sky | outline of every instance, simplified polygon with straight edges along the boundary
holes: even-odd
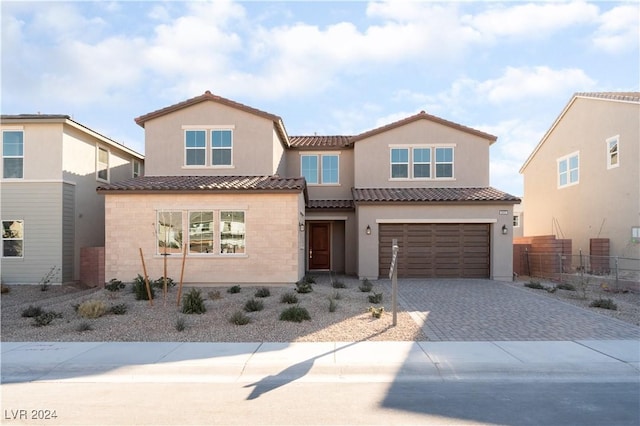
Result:
[[[619,2],[553,1],[463,1],[459,2],[429,1],[323,1],[239,2],[222,0],[213,2],[157,1],[1,2],[1,114],[68,114],[77,122],[144,154],[144,130],[133,122],[137,116],[210,92],[282,117],[289,135],[354,135],[424,111],[439,117],[498,136],[491,148],[490,185],[516,196],[524,195],[520,167],[576,92],[640,91],[640,1]]]

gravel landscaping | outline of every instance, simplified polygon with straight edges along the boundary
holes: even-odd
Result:
[[[248,342],[270,341],[275,342],[370,341],[421,341],[428,340],[420,328],[407,312],[399,311],[397,325],[392,327],[391,294],[374,282],[373,292],[382,293],[382,304],[373,304],[367,299],[372,293],[360,292],[360,282],[354,277],[338,277],[347,288],[334,288],[328,275],[317,277],[311,293],[296,293],[296,285],[269,286],[270,296],[261,298],[254,295],[262,286],[241,285],[240,293],[228,293],[229,286],[199,288],[207,311],[202,314],[183,314],[177,304],[178,286],[170,287],[165,296],[162,289],[156,289],[153,307],[145,300],[136,300],[130,283],[120,291],[111,292],[105,289],[88,289],[70,285],[49,286],[47,291],[41,291],[40,286],[8,286],[10,291],[1,296],[2,341],[133,341]],[[101,300],[106,305],[107,313],[95,319],[82,318],[74,307],[88,300]],[[60,314],[47,325],[35,327],[35,319],[21,316],[30,305]],[[306,308],[312,319],[298,323],[279,320],[281,312],[287,308],[295,305]],[[252,319],[247,325],[233,325],[228,319],[239,310]],[[255,312],[246,312],[243,307],[250,298],[262,301],[265,309]],[[293,293],[299,302],[292,305],[280,302],[284,293]],[[367,309],[372,306],[384,307],[385,311],[378,320]],[[126,304],[126,313],[118,315],[108,311],[112,306]],[[330,298],[334,298],[335,311],[329,312]],[[182,291],[183,297],[192,288],[185,286]],[[185,330],[178,331],[181,322]]]

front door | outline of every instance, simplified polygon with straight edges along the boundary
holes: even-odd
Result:
[[[309,223],[309,250],[308,254],[309,264],[309,270],[330,269],[330,223]]]

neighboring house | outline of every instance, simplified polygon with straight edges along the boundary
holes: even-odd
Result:
[[[622,93],[576,93],[571,99],[523,165],[520,171],[524,176],[524,196],[526,200],[526,216],[524,220],[524,236],[554,235],[562,239],[572,239],[572,252],[589,254],[591,238],[608,238],[610,242],[610,255],[640,258],[640,92]]]
[[[207,93],[135,119],[145,130],[146,176],[97,188],[106,198],[106,278],[131,279],[142,271],[141,250],[151,277],[162,275],[165,258],[170,275],[175,278],[182,274],[182,259],[185,252],[184,281],[188,283],[292,283],[309,271],[331,271],[375,279],[388,277],[392,238],[399,239],[399,275],[403,277],[478,277],[512,280],[512,227],[513,207],[520,199],[489,187],[489,147],[497,137],[423,113],[355,136],[289,136],[280,117]]]
[[[1,282],[10,284],[37,283],[55,268],[51,283],[77,281],[80,277],[80,250],[86,247],[104,246],[104,198],[95,192],[97,186],[141,175],[143,171],[144,157],[128,148],[76,122],[67,115],[1,115],[2,138],[0,172],[0,218],[2,226]]]

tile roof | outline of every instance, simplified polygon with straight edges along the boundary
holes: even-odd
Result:
[[[465,132],[487,139],[492,143],[496,141],[498,137],[454,122],[453,122],[428,114],[424,111],[420,111],[419,113],[395,122],[373,129],[352,137],[350,141],[355,142],[367,138],[410,123],[418,120],[425,119],[437,123]]]
[[[28,114],[6,115],[4,114],[0,116],[0,119],[4,120],[27,119],[71,119],[70,115],[60,114]]]
[[[182,191],[186,192],[243,191],[263,191],[267,192],[278,191],[301,191],[306,192],[306,184],[303,178],[285,178],[277,176],[144,176],[110,184],[102,185],[97,188],[97,192],[139,192],[162,191],[171,192]]]
[[[367,189],[355,188],[351,189],[355,203],[364,202],[464,202],[487,201],[495,202],[499,201],[510,202],[518,202],[521,200],[514,196],[503,192],[491,187],[474,187],[470,188],[365,188]]]
[[[574,97],[584,97],[623,101],[640,102],[640,92],[578,92],[574,94]]]
[[[311,149],[315,148],[320,149],[343,148],[347,148],[352,146],[351,140],[351,136],[343,136],[339,135],[327,136],[320,136],[314,135],[312,136],[290,136],[290,140],[291,148],[298,148]]]
[[[306,207],[309,209],[354,209],[355,207],[353,200],[309,200]]]

